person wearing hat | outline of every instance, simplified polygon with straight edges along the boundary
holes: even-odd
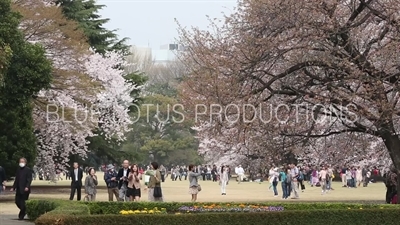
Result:
[[[118,202],[119,198],[119,194],[118,185],[117,174],[115,170],[114,171],[114,167],[111,163],[107,166],[107,170],[104,174],[104,179],[107,186],[108,192],[108,197],[109,201],[113,201],[114,194]]]

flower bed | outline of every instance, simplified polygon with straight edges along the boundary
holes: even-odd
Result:
[[[262,212],[279,211],[283,211],[285,207],[279,206],[265,206],[257,204],[232,204],[228,203],[226,204],[220,203],[222,204],[213,203],[215,204],[196,206],[197,205],[187,206],[185,205],[178,208],[178,212],[185,213],[198,213],[219,212]]]
[[[395,225],[399,224],[398,219],[399,205],[391,205],[331,203],[263,203],[195,203],[159,202],[83,202],[56,200],[31,200],[27,202],[28,216],[35,221],[35,225],[76,225],[80,224],[91,225],[105,224],[110,225],[133,224],[157,225],[164,224],[185,225],[189,223],[199,225],[232,225],[255,224],[272,224],[276,225],[285,224],[307,225],[316,224],[335,225],[339,223],[356,225],[375,224]]]
[[[145,208],[142,210],[122,210],[121,209],[120,214],[124,215],[137,214],[167,214],[167,210],[164,208],[159,209],[156,207],[154,208],[149,210],[146,208]]]

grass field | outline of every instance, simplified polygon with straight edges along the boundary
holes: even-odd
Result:
[[[220,187],[217,183],[209,181],[198,181],[202,186],[202,190],[198,196],[198,201],[203,202],[242,202],[279,201],[283,201],[280,196],[282,195],[280,184],[278,186],[278,192],[280,197],[274,197],[272,191],[268,190],[269,184],[268,182],[259,183],[249,182],[238,184],[232,180],[227,187],[227,195],[222,196],[220,192]],[[371,184],[365,188],[361,187],[352,189],[346,188],[342,188],[340,183],[334,183],[332,187],[336,189],[325,195],[321,195],[321,188],[315,187],[311,187],[306,183],[306,190],[300,194],[300,199],[294,200],[283,200],[292,202],[301,201],[332,201],[355,202],[359,202],[363,201],[384,203],[386,189],[383,183],[379,183]],[[60,181],[56,184],[45,181],[41,181],[35,180],[32,185],[32,193],[29,199],[68,199],[70,191],[68,187],[71,181]],[[188,189],[189,181],[172,181],[167,177],[166,182],[162,183],[162,187],[165,201],[188,202],[191,197],[188,193]],[[14,214],[19,211],[13,202],[13,193],[8,190],[0,196],[0,214]],[[108,201],[107,190],[103,188],[98,190],[97,201]],[[142,200],[147,201],[147,192],[142,189]],[[105,186],[104,180],[99,179],[99,186]],[[102,178],[103,176],[100,172],[97,177]],[[8,188],[13,183],[8,183]]]

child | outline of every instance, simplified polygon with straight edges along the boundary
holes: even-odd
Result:
[[[348,188],[351,188],[352,186],[352,174],[351,169],[347,169],[346,172],[346,176],[347,184]]]

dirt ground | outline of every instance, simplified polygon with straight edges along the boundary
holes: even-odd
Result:
[[[202,190],[198,196],[198,201],[203,202],[240,202],[283,201],[280,197],[273,197],[272,191],[268,189],[270,183],[266,182],[260,183],[250,182],[246,182],[239,184],[237,182],[231,181],[227,187],[227,195],[221,195],[220,188],[217,182],[205,181],[198,181],[202,186]],[[367,188],[342,188],[340,183],[334,183],[335,190],[325,195],[321,195],[321,188],[306,186],[306,191],[300,194],[300,199],[296,200],[283,200],[286,201],[319,201],[362,202],[366,201],[369,202],[384,203],[386,189],[383,183],[370,184]],[[60,181],[55,184],[44,181],[35,180],[32,184],[32,192],[29,199],[69,199],[70,188],[69,187],[70,181]],[[172,181],[168,177],[162,186],[165,201],[185,202],[190,200],[190,196],[188,192],[189,181]],[[18,210],[14,203],[14,193],[7,191],[0,196],[0,214],[17,214]],[[101,179],[103,175],[98,173],[99,183],[97,198],[98,201],[108,201],[108,196],[104,181]],[[147,191],[142,189],[142,200],[147,201]],[[279,196],[282,194],[279,183],[278,188]],[[7,183],[8,188],[13,183]]]

